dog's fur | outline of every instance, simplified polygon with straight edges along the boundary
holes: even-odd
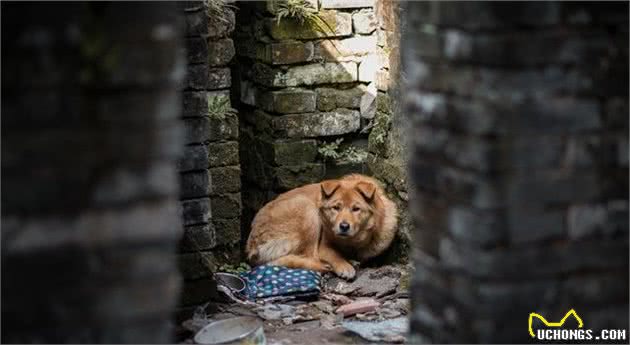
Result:
[[[322,272],[331,270],[341,277],[351,280],[355,275],[355,269],[345,258],[355,258],[361,261],[377,256],[390,245],[395,235],[398,215],[396,205],[386,197],[384,191],[377,181],[367,176],[352,174],[337,180],[328,180],[300,187],[282,194],[261,208],[252,222],[252,228],[246,246],[248,260],[255,265],[268,263],[296,268],[303,268],[317,270]],[[346,223],[349,227],[344,235],[342,227],[340,223]]]

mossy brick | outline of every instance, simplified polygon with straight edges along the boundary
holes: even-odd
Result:
[[[211,126],[209,118],[205,117],[201,117],[197,118],[186,118],[183,120],[184,126],[184,136],[185,144],[200,144],[210,140],[211,134]]]
[[[180,197],[183,199],[195,198],[207,196],[211,193],[211,185],[210,176],[207,170],[203,170],[181,173],[180,176]]]
[[[257,57],[262,60],[273,65],[282,65],[298,63],[311,61],[314,56],[314,47],[312,42],[290,41],[283,41],[281,42],[276,42],[264,44],[259,46],[257,52]]]
[[[267,111],[284,114],[313,112],[316,108],[316,95],[314,91],[302,89],[286,89],[284,90],[267,92],[257,99],[263,109]]]
[[[236,140],[239,136],[238,119],[237,115],[228,115],[223,119],[209,119],[210,137],[210,141]]]
[[[238,217],[236,218],[221,218],[213,219],[213,223],[216,230],[216,239],[218,245],[235,244],[239,243],[241,239],[241,221]]]
[[[230,193],[239,192],[241,188],[241,171],[239,166],[229,166],[225,167],[212,168],[208,170],[209,172],[212,183],[212,188],[211,195],[216,195],[226,193]]]
[[[307,163],[314,162],[317,157],[317,144],[316,140],[296,140],[286,141],[276,141],[272,143],[273,153],[273,160],[276,165],[296,165],[302,163]]]
[[[352,20],[350,14],[336,11],[321,11],[317,13],[317,18],[313,20],[307,20],[302,23],[298,20],[293,18],[284,18],[278,22],[275,18],[269,18],[266,23],[267,30],[272,38],[276,40],[297,39],[310,39],[331,37],[352,36]]]
[[[207,57],[209,66],[222,66],[226,65],[231,61],[235,54],[235,48],[232,39],[227,38],[214,41],[208,41],[208,53]]]
[[[185,42],[187,58],[187,64],[201,64],[207,61],[208,57],[208,46],[207,41],[200,37],[196,38],[186,38]]]
[[[211,68],[207,70],[208,77],[206,78],[207,82],[206,87],[212,90],[229,88],[231,85],[231,75],[230,68]],[[198,72],[203,73],[203,70]]]
[[[186,200],[181,202],[181,209],[183,221],[185,226],[208,223],[211,217],[210,204],[210,198],[200,198],[198,199],[194,199]]]
[[[195,252],[214,248],[217,243],[216,240],[214,224],[200,224],[191,226],[184,227],[184,232],[179,244],[179,252]]]
[[[229,35],[233,32],[235,28],[235,24],[236,20],[234,11],[228,8],[223,8],[223,15],[221,19],[217,18],[210,18],[208,26],[208,38],[223,37]]]
[[[347,57],[356,57],[366,55],[375,52],[377,47],[377,36],[374,35],[370,36],[357,36],[341,39],[329,39],[317,41],[314,46],[314,55],[315,59],[324,59],[327,61],[338,61],[342,58]]]
[[[338,109],[331,112],[326,112],[299,114],[294,114],[277,117],[272,118],[272,128],[277,135],[284,136],[291,138],[328,136],[339,135],[355,132],[360,129],[360,111],[344,109]]]
[[[204,145],[194,145],[192,146],[186,146],[184,149],[184,154],[180,159],[178,163],[178,170],[181,172],[206,169],[208,167],[209,161],[208,148]]]
[[[317,94],[317,109],[321,111],[330,111],[339,108],[359,109],[360,107],[361,99],[366,90],[365,86],[361,85],[349,89],[323,88],[318,88],[315,90]]]
[[[218,196],[213,196],[211,199],[211,205],[213,217],[218,218],[230,218],[239,217],[241,210],[241,193],[233,193],[231,194],[225,194]]]
[[[273,68],[263,64],[255,64],[251,72],[251,78],[256,82],[262,85],[270,87],[295,87],[303,85],[309,86],[314,85],[326,84],[347,83],[358,81],[358,71],[356,62],[327,62],[296,66],[286,69]]]
[[[207,146],[207,160],[209,164],[209,167],[215,167],[233,165],[239,165],[239,145],[237,141],[232,141],[230,142],[224,142],[212,143]]]
[[[276,184],[276,188],[283,190],[288,190],[308,184],[320,181],[324,175],[324,165],[320,163],[308,163],[294,166],[283,166],[275,168]]]

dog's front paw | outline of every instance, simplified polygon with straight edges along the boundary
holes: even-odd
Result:
[[[339,264],[334,267],[334,272],[341,278],[349,280],[354,278],[356,274],[355,268],[350,264],[348,262],[344,262]]]

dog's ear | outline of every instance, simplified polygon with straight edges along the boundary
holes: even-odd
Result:
[[[363,181],[361,182],[357,183],[356,188],[363,197],[369,202],[373,201],[374,195],[376,190],[376,186],[372,183]]]
[[[324,198],[330,198],[339,187],[339,183],[335,181],[332,181],[328,180],[330,181],[324,181],[320,183],[321,187],[322,197]]]

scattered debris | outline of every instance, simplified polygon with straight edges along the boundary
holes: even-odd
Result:
[[[324,299],[328,300],[332,302],[336,305],[342,305],[351,303],[353,300],[346,296],[332,293],[322,293],[321,296]]]
[[[365,300],[361,300],[344,305],[338,308],[336,312],[345,316],[343,317],[354,315],[360,313],[366,313],[374,311],[381,304],[373,299],[367,299]]]
[[[205,305],[198,308],[190,320],[183,321],[181,329],[194,334],[210,322],[232,317],[249,315],[258,317],[264,320],[265,332],[274,335],[272,343],[287,345],[301,343],[312,344],[358,342],[400,343],[405,341],[405,331],[400,331],[399,319],[405,321],[410,309],[409,302],[409,294],[402,285],[401,279],[406,276],[405,266],[385,266],[378,268],[358,268],[357,278],[351,282],[332,276],[324,276],[322,290],[317,300],[295,299],[289,296],[275,296],[263,299],[259,299],[255,302],[244,300],[227,288],[221,289],[229,299],[229,304],[215,303],[209,308]],[[207,315],[206,310],[213,310],[213,315]],[[185,342],[191,339],[181,337]]]
[[[375,322],[359,321],[343,321],[342,326],[347,330],[357,334],[369,341],[383,343],[402,343],[406,341],[405,335],[408,329],[408,321],[406,317],[398,317],[398,318]]]
[[[295,314],[295,307],[283,304],[266,304],[256,309],[258,316],[266,320],[280,320],[280,319],[293,317]]]
[[[327,280],[325,284],[324,291],[342,295],[355,296],[369,296],[380,297],[394,293],[397,289],[402,272],[399,268],[392,266],[384,266],[377,268],[367,268],[358,272],[356,280],[350,283],[340,278],[335,277]]]

